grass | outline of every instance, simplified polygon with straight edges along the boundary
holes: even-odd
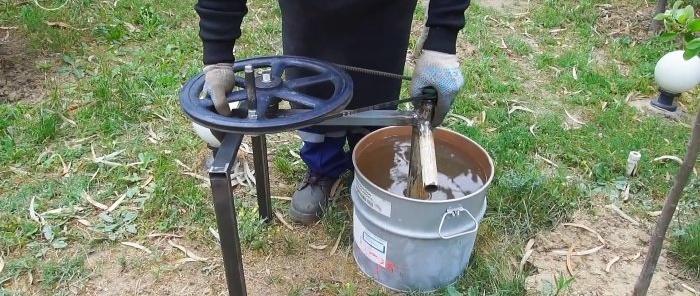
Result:
[[[122,0],[115,3],[71,0],[65,9],[47,12],[30,3],[20,5],[4,2],[0,6],[8,26],[16,26],[25,40],[37,73],[57,78],[56,82],[46,82],[47,95],[41,102],[0,104],[0,173],[4,176],[0,181],[0,251],[7,264],[0,277],[14,282],[30,273],[40,279],[42,293],[68,293],[67,285],[80,285],[90,280],[83,258],[68,251],[80,245],[90,248],[118,245],[119,241],[146,241],[150,232],[179,233],[194,242],[214,243],[207,230],[216,226],[208,188],[182,171],[204,175],[200,161],[207,150],[191,129],[176,100],[181,84],[201,70],[201,53],[192,1],[150,1]],[[613,202],[616,185],[627,181],[638,197],[633,203],[639,212],[658,208],[668,190],[677,167],[671,163],[655,163],[650,160],[661,155],[683,156],[690,129],[673,122],[655,117],[646,118],[625,102],[630,93],[654,96],[653,68],[660,55],[674,48],[651,37],[627,36],[612,37],[592,30],[605,20],[598,18],[598,1],[567,2],[547,0],[531,2],[527,18],[472,4],[466,29],[459,35],[460,46],[471,45],[476,49],[462,60],[467,83],[452,112],[472,118],[486,118],[473,127],[454,120],[445,125],[472,138],[486,148],[496,162],[497,175],[489,192],[489,206],[471,266],[452,288],[466,295],[523,295],[527,274],[514,270],[507,258],[519,255],[527,238],[567,220],[575,210],[588,207],[594,198],[602,196]],[[302,256],[311,238],[285,234],[281,225],[266,227],[258,220],[253,189],[237,189],[237,205],[240,236],[246,251],[271,256]],[[238,57],[281,53],[280,12],[274,0],[253,3],[236,51]],[[321,232],[308,232],[331,244],[341,235],[340,250],[352,246],[351,205],[347,200],[334,203],[320,224]],[[294,184],[303,172],[303,165],[287,151],[299,149],[299,142],[290,141],[276,145],[270,166],[285,184]],[[291,295],[315,290],[336,295],[350,295],[361,290],[361,284],[318,281],[288,289]],[[691,258],[697,241],[697,223],[673,243],[679,258]],[[626,154],[635,149],[643,153],[639,178],[624,178]],[[694,176],[681,206],[691,215],[699,206],[689,198],[700,194],[700,182]],[[86,201],[85,195],[108,206],[125,195],[122,205],[107,216]],[[28,213],[32,200],[36,214],[60,208],[67,209],[37,222]],[[692,114],[699,104],[688,94],[682,99]],[[383,296],[385,292],[373,285],[366,293]],[[574,127],[566,111],[586,124]],[[275,202],[275,209],[284,214],[287,203]],[[528,107],[535,113],[516,110],[514,106]],[[630,6],[644,5],[642,1],[625,1]],[[423,18],[423,6],[416,11],[416,19]],[[562,278],[553,287],[566,286],[566,278]],[[553,161],[557,167],[546,164],[539,156]]]
[[[674,238],[671,245],[670,250],[676,259],[683,263],[687,270],[696,277],[700,277],[700,221],[696,221],[691,223],[680,229]]]

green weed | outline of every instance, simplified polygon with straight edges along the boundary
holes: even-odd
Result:
[[[683,263],[688,270],[697,277],[700,276],[700,221],[695,221],[674,232],[674,236],[671,244],[670,251],[676,259]]]

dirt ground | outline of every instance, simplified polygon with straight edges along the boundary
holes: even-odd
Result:
[[[32,55],[27,53],[24,40],[18,33],[16,29],[0,29],[0,103],[20,101],[32,101],[41,99],[45,95],[44,86],[45,77],[36,67],[36,61]]]
[[[554,276],[572,276],[567,265],[567,252],[573,247],[570,265],[574,280],[569,291],[571,295],[629,295],[643,266],[651,232],[655,225],[656,218],[635,217],[630,214],[640,225],[635,225],[614,212],[608,205],[601,204],[592,209],[579,212],[573,217],[572,222],[557,226],[552,232],[539,234],[534,239],[533,251],[528,261],[537,274],[527,279],[528,289],[535,295],[544,289],[547,281],[553,283]],[[648,295],[697,295],[691,290],[700,291],[700,283],[697,278],[685,275],[679,265],[668,259],[667,250],[662,251]],[[599,245],[603,247],[590,254],[577,256],[572,254],[589,250],[595,250]],[[586,227],[598,233],[600,238],[594,233],[581,227]],[[624,205],[618,207],[624,211]]]

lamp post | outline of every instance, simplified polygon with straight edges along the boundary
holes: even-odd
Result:
[[[655,107],[668,112],[674,112],[678,109],[675,100],[680,94],[691,89],[700,83],[700,59],[697,55],[688,60],[684,59],[683,54],[684,50],[677,50],[666,54],[657,62],[654,73],[654,77],[658,85],[660,94],[658,98],[651,101],[650,104]]]

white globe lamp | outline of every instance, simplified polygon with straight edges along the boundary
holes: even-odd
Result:
[[[696,56],[686,61],[683,56],[684,50],[677,50],[666,54],[657,62],[654,73],[654,77],[659,87],[660,94],[658,98],[651,101],[651,105],[660,109],[671,112],[675,112],[678,108],[674,103],[675,99],[682,93],[687,91],[693,88],[700,83],[700,59]]]

